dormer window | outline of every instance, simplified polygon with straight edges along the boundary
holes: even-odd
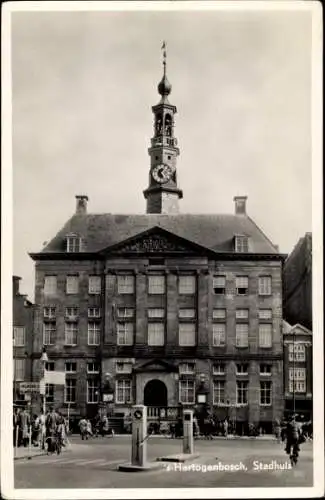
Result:
[[[234,242],[235,240],[235,252],[238,253],[247,253],[248,251],[248,237],[244,235],[235,235]]]
[[[66,251],[70,253],[76,253],[81,251],[82,240],[78,235],[74,234],[70,234],[66,236]]]

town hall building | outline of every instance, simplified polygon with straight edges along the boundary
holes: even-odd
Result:
[[[102,402],[109,401],[114,414],[127,414],[132,404],[146,404],[150,418],[172,415],[175,408],[196,406],[203,403],[221,419],[228,417],[242,429],[250,423],[270,429],[275,420],[282,417],[283,409],[282,280],[282,269],[284,257],[247,214],[246,196],[235,196],[234,213],[226,215],[201,215],[181,213],[182,190],[178,184],[177,159],[180,152],[175,133],[176,106],[170,103],[171,86],[166,75],[166,65],[164,60],[164,75],[158,86],[161,101],[153,107],[154,128],[149,151],[149,184],[143,193],[146,201],[146,211],[143,215],[93,214],[88,206],[88,196],[76,196],[76,211],[42,251],[30,254],[36,265],[35,299],[37,310],[34,331],[33,360],[33,376],[35,381],[42,376],[41,352],[45,346],[48,359],[45,369],[65,371],[66,379],[65,386],[47,385],[47,399],[66,413],[68,406],[71,415],[94,415]],[[115,393],[110,399],[107,387]]]

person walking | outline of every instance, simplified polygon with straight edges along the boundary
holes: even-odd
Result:
[[[89,437],[93,437],[92,426],[91,421],[88,419],[86,420],[87,424],[86,430],[88,438]]]
[[[24,408],[20,416],[20,426],[21,430],[22,442],[24,447],[27,447],[29,438],[30,426],[31,425],[30,416],[26,409],[27,408]]]
[[[281,428],[280,421],[275,419],[274,430],[275,437],[278,443],[282,442],[281,441]]]
[[[85,417],[82,417],[79,423],[79,427],[81,438],[83,441],[86,437],[86,441],[88,439],[87,432],[87,419],[86,421]]]
[[[46,417],[45,423],[46,429],[46,439],[48,446],[48,453],[53,453],[55,450],[55,446],[54,444],[58,419],[58,415],[56,411],[55,411],[53,407],[50,407],[49,412]]]
[[[13,417],[13,446],[16,447],[16,446],[19,447],[20,445],[20,437],[19,433],[20,427],[20,409],[18,408],[14,408]]]
[[[43,412],[43,410],[41,410],[38,419],[39,417],[39,421],[40,429],[38,437],[39,443],[39,447],[43,450],[45,449],[46,429],[46,418]]]
[[[228,421],[229,420],[225,419],[223,424],[224,436],[225,437],[227,438],[228,436],[228,425],[229,427]]]
[[[300,448],[299,443],[300,432],[294,415],[291,415],[288,419],[285,432],[285,437],[286,441],[285,452],[289,455],[292,462],[296,463],[297,459],[299,455]]]

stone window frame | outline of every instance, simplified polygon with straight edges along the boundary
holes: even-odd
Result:
[[[64,332],[65,336],[64,345],[69,346],[75,346],[77,345],[78,337],[78,322],[76,321],[66,321],[65,323],[65,327]]]
[[[66,307],[65,308],[65,316],[66,320],[75,321],[78,319],[79,315],[79,310],[78,306],[68,306]]]
[[[43,309],[43,318],[51,320],[56,318],[56,306],[52,306],[46,305]]]
[[[290,362],[296,361],[297,362],[305,362],[306,360],[306,347],[304,343],[300,342],[296,342],[292,341],[294,342],[288,344],[288,358]],[[303,347],[303,349],[300,348]]]
[[[226,291],[226,276],[221,274],[214,274],[212,278],[212,283],[213,293],[216,295],[225,295]]]
[[[76,399],[77,393],[77,380],[74,378],[66,378],[65,384],[64,387],[64,403],[73,404],[77,402],[77,397]],[[73,396],[74,394],[74,397],[70,397]],[[71,395],[70,393],[71,390]],[[69,399],[68,397],[69,394]]]
[[[79,292],[79,275],[77,274],[71,274],[66,276],[66,295],[77,295]]]
[[[23,326],[14,326],[13,329],[13,333],[14,347],[24,347],[26,344],[26,328]]]
[[[118,321],[117,324],[116,331],[117,341],[117,345],[123,346],[128,345],[134,345],[135,326],[134,322],[126,321]],[[120,342],[121,337],[119,336],[124,335],[124,340],[129,340],[128,342]],[[123,327],[124,327],[124,331],[120,331],[118,330]],[[131,328],[132,331],[128,332],[126,329]],[[131,342],[130,339],[131,337]]]
[[[65,373],[74,373],[74,375],[77,371],[77,362],[71,361],[66,361],[65,364]],[[68,370],[68,365],[72,365],[73,366],[69,366],[70,369]]]
[[[55,362],[53,361],[49,361],[45,362],[45,371],[55,371]]]
[[[234,236],[234,249],[236,253],[248,253],[249,251],[249,238],[247,235],[243,235],[239,234]]]
[[[196,387],[195,380],[194,380],[186,378],[179,380],[179,385],[178,383],[179,389],[179,403],[190,404],[195,404],[195,391]],[[192,393],[193,398],[189,398],[189,395]],[[183,396],[185,393],[186,397],[184,399]]]
[[[91,295],[99,295],[101,294],[102,282],[102,277],[99,275],[89,275],[88,278],[88,294]]]
[[[249,384],[247,380],[237,380],[236,383],[236,405],[240,405],[247,406],[248,404],[248,394]]]
[[[258,336],[259,342],[258,344],[260,349],[268,349],[272,348],[273,342],[273,324],[271,323],[260,323],[259,326]],[[268,340],[266,343],[266,339]]]
[[[90,374],[99,374],[100,372],[100,363],[97,361],[88,361],[87,364],[87,373]],[[93,369],[91,371],[90,369],[90,365],[93,365]],[[96,367],[97,369],[94,368]]]
[[[57,329],[56,324],[56,320],[50,320],[52,321],[47,321],[43,323],[43,345],[46,346],[51,345],[55,345]]]
[[[180,322],[178,326],[178,345],[182,347],[189,347],[196,346],[197,342],[196,338],[197,330],[197,326],[195,322]],[[181,335],[189,334],[193,335],[193,340],[192,342],[188,342],[184,343],[181,339]],[[192,330],[191,332],[187,332],[185,331],[188,326],[188,329]]]
[[[166,331],[165,324],[163,321],[149,321],[147,327],[147,344],[150,346],[161,346],[165,345],[165,335]],[[154,343],[151,337],[155,337],[157,335],[159,342],[154,341]]]
[[[100,383],[98,378],[91,378],[87,379],[87,404],[98,404],[99,402],[99,389]],[[91,396],[91,397],[88,396],[92,395]]]
[[[272,364],[270,363],[260,363],[259,368],[259,372],[260,376],[272,377]],[[264,371],[263,372],[262,367],[268,367],[271,369],[267,371]]]
[[[235,281],[236,294],[239,295],[248,295],[249,289],[249,276],[247,275],[239,275],[241,276],[236,276]]]
[[[226,346],[226,323],[224,322],[216,322],[218,323],[213,323],[212,328],[212,345],[215,347],[222,347]],[[220,341],[216,342],[216,338],[220,339],[218,340]]]
[[[147,277],[148,280],[147,285],[148,295],[162,295],[166,294],[166,275],[164,274],[148,274]],[[155,284],[154,279],[156,279],[156,283]]]
[[[82,248],[82,242],[83,244],[82,237],[74,233],[69,233],[71,234],[67,234],[65,239],[66,243],[66,252],[69,253],[77,253],[81,252]]]
[[[258,277],[258,295],[263,296],[271,296],[272,294],[272,276],[270,275],[262,275]]]
[[[87,328],[87,344],[90,346],[96,346],[100,345],[101,330],[101,326],[98,321],[88,321]]]
[[[249,347],[249,327],[248,323],[244,323],[240,322],[241,323],[236,323],[236,348],[243,349],[245,349]],[[244,336],[245,343],[242,339],[242,332],[239,330],[245,330],[245,338]],[[241,340],[240,342],[238,341]]]
[[[91,318],[92,320],[96,319],[100,319],[101,317],[101,308],[96,306],[92,306],[88,307],[88,318]],[[94,314],[96,312],[99,314]]]
[[[260,381],[259,400],[260,407],[261,406],[272,406],[272,381],[268,380],[264,380],[266,381]]]
[[[115,382],[115,400],[116,404],[131,404],[132,402],[132,382],[131,378],[117,378]],[[119,391],[122,391],[123,396],[120,400],[119,398]],[[130,395],[127,398],[126,395]]]
[[[14,374],[14,381],[16,382],[20,382],[25,380],[26,360],[25,358],[16,358],[16,356],[13,360],[14,368],[13,372]]]
[[[224,405],[226,400],[225,395],[226,397],[226,381],[224,380],[214,380],[213,383],[213,388],[212,392],[213,396],[213,405]],[[218,396],[218,398],[216,398],[216,393]]]
[[[133,295],[135,292],[135,275],[131,273],[121,273],[117,275],[117,293],[120,295]]]
[[[56,295],[57,293],[57,275],[52,274],[50,275],[45,275],[44,278],[44,282],[43,291],[44,295]]]
[[[197,284],[197,280],[196,275],[192,274],[180,274],[178,277],[178,294],[181,295],[194,295],[196,294]],[[185,281],[188,280],[188,282]]]

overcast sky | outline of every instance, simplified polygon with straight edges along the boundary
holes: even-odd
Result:
[[[147,151],[153,132],[153,117],[150,107],[159,101],[157,85],[162,75],[161,44],[166,39],[168,52],[167,73],[173,88],[169,101],[177,106],[175,134],[179,142],[178,179],[185,196],[180,203],[182,213],[234,213],[234,195],[248,195],[247,212],[282,252],[289,253],[301,236],[311,228],[311,13],[307,12],[242,11],[183,12],[16,12],[12,17],[13,170],[14,208],[14,273],[22,277],[21,290],[34,299],[34,264],[27,253],[42,250],[43,242],[49,241],[75,211],[75,194],[88,194],[90,213],[144,213],[146,204],[141,191],[148,186],[149,158]]]

